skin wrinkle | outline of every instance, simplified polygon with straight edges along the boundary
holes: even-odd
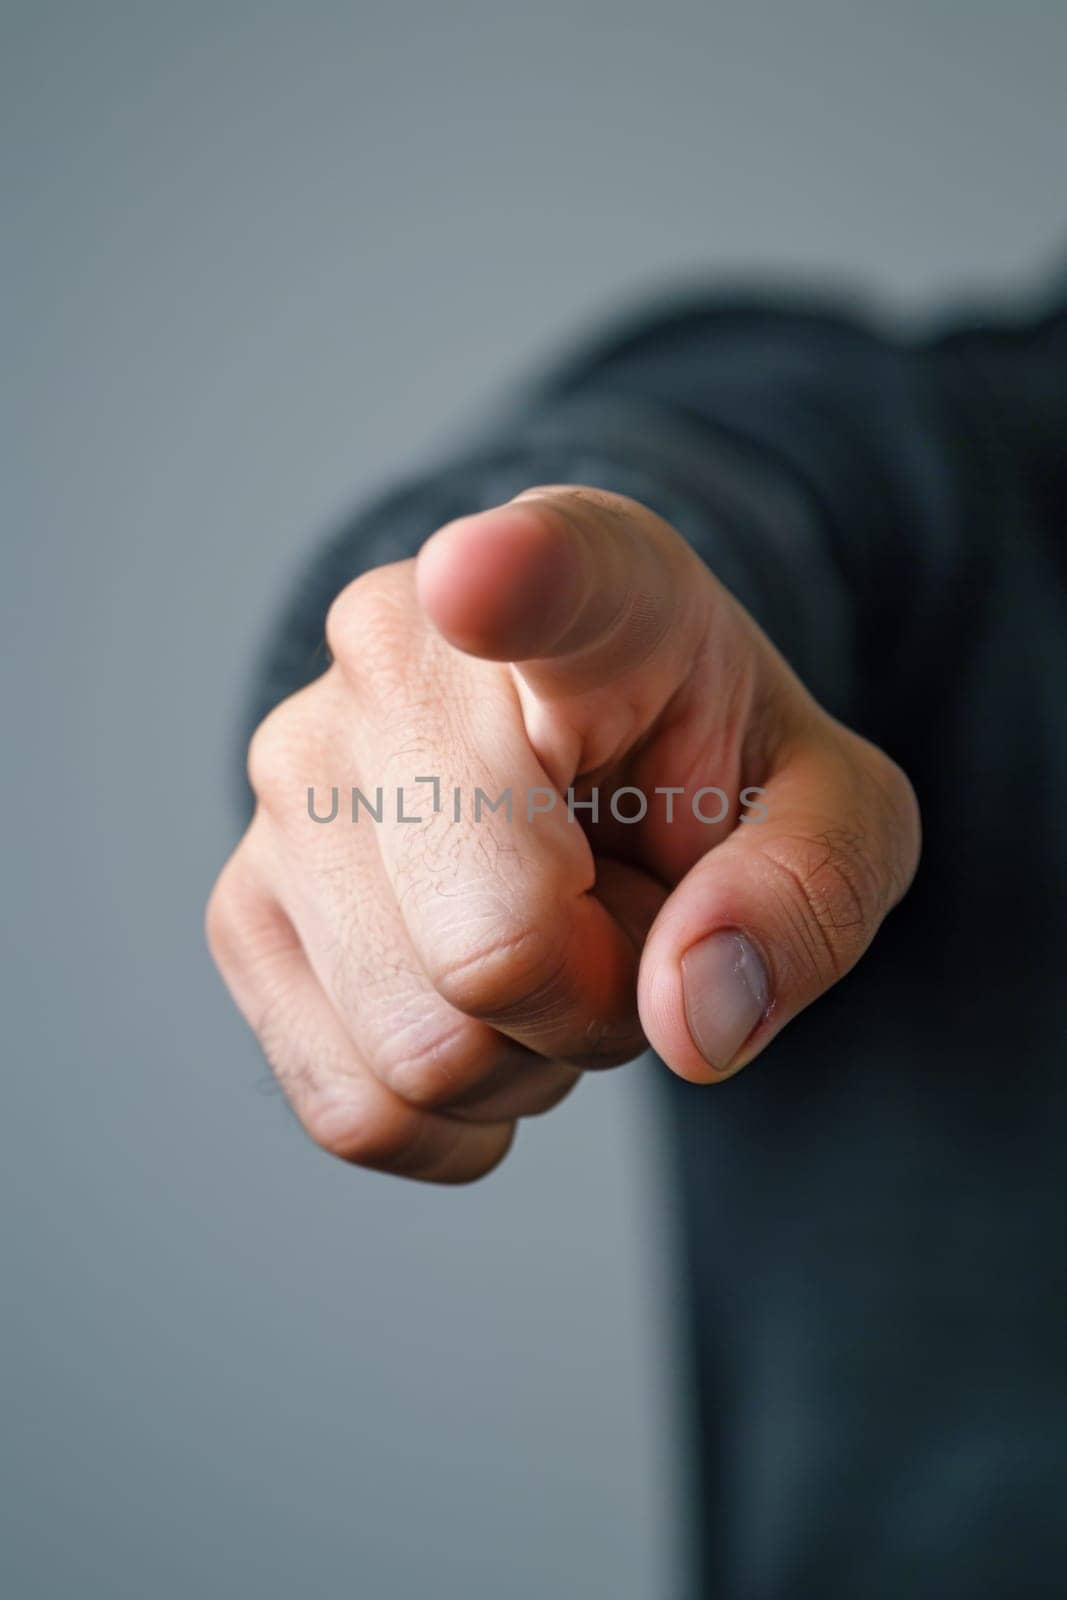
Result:
[[[532,924],[520,927],[519,931],[482,948],[442,964],[433,971],[432,980],[439,992],[458,991],[462,1003],[459,1008],[475,1016],[484,1011],[487,1017],[504,1018],[520,1009],[527,1015],[533,1013],[537,998],[561,985],[565,968],[565,954],[547,943],[539,925]],[[501,964],[501,958],[513,956],[532,944],[536,952],[533,981],[527,988],[528,978],[519,979],[515,998],[507,1002],[501,994],[481,1002],[479,993],[467,994],[466,985],[472,975],[477,977]],[[546,950],[550,952],[548,969],[543,977],[538,976],[538,964]]]
[[[843,890],[849,897],[855,893],[846,870],[840,866],[837,853],[832,846],[814,864],[786,851],[777,855],[775,848],[779,840],[763,847],[762,859],[784,878],[788,886],[781,903],[789,913],[794,932],[808,950],[815,972],[827,982],[839,980],[849,969],[863,947],[855,940],[843,941],[836,935],[864,927],[863,919],[838,922],[834,909],[834,893]],[[810,838],[782,836],[799,852],[810,852]],[[825,875],[830,875],[831,885],[824,890],[817,887]],[[820,946],[825,959],[821,961],[815,952]],[[799,914],[798,907],[806,908],[810,915]]]

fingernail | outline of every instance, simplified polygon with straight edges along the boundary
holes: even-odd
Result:
[[[726,1071],[766,1011],[769,998],[769,983],[764,963],[752,942],[743,934],[733,930],[721,930],[688,949],[681,962],[685,1011],[691,1036],[702,1056],[716,1071]]]

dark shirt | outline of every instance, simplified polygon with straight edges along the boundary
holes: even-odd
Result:
[[[540,482],[581,482],[633,495],[669,519],[751,611],[827,708],[889,751],[911,776],[923,809],[925,854],[915,886],[852,975],[796,1020],[751,1069],[710,1092],[660,1072],[656,1081],[676,1141],[693,1361],[685,1400],[694,1448],[693,1524],[700,1571],[693,1591],[720,1600],[900,1600],[923,1597],[980,1599],[1067,1593],[1067,1022],[1067,591],[1067,316],[967,317],[917,338],[842,308],[708,299],[650,311],[525,387],[501,423],[360,515],[315,556],[273,638],[258,688],[256,715],[322,670],[323,615],[334,594],[361,569],[414,553],[435,526]]]

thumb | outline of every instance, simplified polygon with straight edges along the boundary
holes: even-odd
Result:
[[[416,573],[418,596],[428,618],[452,645],[469,654],[513,664],[530,740],[557,783],[616,760],[644,733],[689,672],[713,605],[727,596],[683,539],[653,512],[626,497],[584,487],[554,486],[529,490],[503,506],[454,521],[434,534],[419,554]]]
[[[881,751],[818,712],[819,721],[799,746],[793,744],[764,784],[765,821],[744,822],[691,868],[661,909],[646,942],[640,967],[638,1000],[641,1022],[652,1047],[678,1075],[696,1082],[714,1081],[748,1064],[791,1019],[842,977],[866,950],[887,913],[903,897],[915,873],[921,844],[918,808],[907,776]]]

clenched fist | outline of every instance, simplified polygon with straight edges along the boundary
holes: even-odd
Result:
[[[853,966],[912,879],[919,852],[919,813],[907,778],[886,755],[824,713],[748,615],[672,528],[635,501],[585,488],[552,485],[440,529],[413,560],[366,573],[340,594],[327,617],[330,669],[266,718],[253,738],[248,763],[258,808],[209,901],[206,932],[216,962],[308,1132],[326,1149],[352,1162],[431,1180],[460,1183],[488,1172],[509,1149],[517,1119],[555,1106],[585,1069],[623,1062],[650,1045],[677,1074],[698,1083],[716,1081],[750,1062],[787,1022]]]

